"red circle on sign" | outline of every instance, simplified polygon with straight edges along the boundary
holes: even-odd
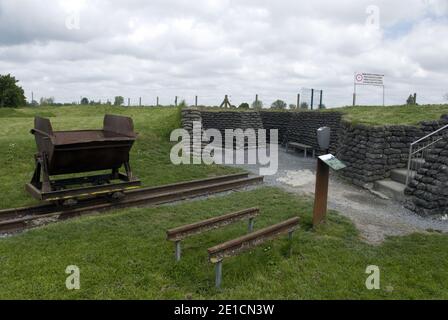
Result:
[[[358,82],[362,82],[363,80],[363,75],[361,74],[357,74],[356,77],[356,81]]]

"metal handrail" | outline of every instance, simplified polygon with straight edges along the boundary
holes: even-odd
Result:
[[[406,182],[406,186],[408,186],[410,182],[411,178],[411,174],[412,170],[411,171],[413,157],[414,155],[419,154],[426,150],[433,145],[447,137],[442,136],[439,138],[416,150],[414,150],[414,147],[419,144],[438,134],[447,129],[448,129],[448,125],[445,125],[437,130],[421,138],[410,144],[408,163],[408,166]]]

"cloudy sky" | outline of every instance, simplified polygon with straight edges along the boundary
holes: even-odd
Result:
[[[275,0],[123,0],[0,0],[0,74],[11,73],[19,79],[29,100],[33,91],[36,101],[42,96],[53,96],[59,102],[70,102],[79,100],[81,96],[104,101],[118,95],[131,98],[135,104],[141,96],[144,104],[153,104],[157,95],[163,104],[173,103],[175,94],[193,104],[195,94],[203,104],[220,104],[224,94],[230,94],[232,103],[252,102],[256,93],[266,105],[279,98],[293,104],[302,88],[324,89],[324,104],[333,107],[351,104],[354,72],[380,73],[385,75],[387,104],[403,103],[410,93],[418,92],[420,103],[441,103],[448,88],[448,0]],[[381,104],[382,94],[379,88],[361,87],[359,91],[359,104]]]

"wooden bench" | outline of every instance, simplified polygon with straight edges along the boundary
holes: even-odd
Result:
[[[294,142],[287,142],[286,147],[286,152],[288,152],[290,146],[294,148],[295,149],[299,149],[304,151],[304,155],[306,159],[307,158],[308,152],[308,150],[312,150],[313,159],[315,156],[315,149],[311,146]]]
[[[166,233],[168,241],[173,241],[175,244],[175,257],[177,262],[181,259],[181,241],[191,236],[203,233],[207,231],[217,229],[245,219],[249,219],[248,231],[252,233],[254,226],[254,218],[260,214],[259,208],[252,208],[228,214],[191,224],[168,230]]]
[[[222,280],[222,263],[223,259],[229,257],[237,255],[244,251],[248,250],[276,237],[283,234],[288,234],[291,241],[292,237],[292,233],[298,228],[300,218],[296,217],[280,223],[260,230],[236,239],[221,244],[208,249],[209,258],[210,262],[215,264],[215,284],[217,288],[220,288]]]

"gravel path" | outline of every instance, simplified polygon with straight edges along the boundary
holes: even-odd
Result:
[[[428,230],[435,230],[446,233],[448,232],[448,221],[440,217],[424,218],[403,207],[400,203],[379,198],[368,191],[354,186],[332,174],[330,179],[329,196],[329,208],[337,211],[352,220],[360,231],[362,238],[369,243],[380,244],[388,236],[396,236],[405,235],[416,232],[424,232]],[[289,192],[314,197],[316,160],[311,158],[305,159],[300,153],[291,151],[287,154],[283,149],[279,149],[279,169],[277,175],[265,177],[265,185],[280,187]],[[255,165],[237,165],[254,173],[259,175],[259,167]]]

